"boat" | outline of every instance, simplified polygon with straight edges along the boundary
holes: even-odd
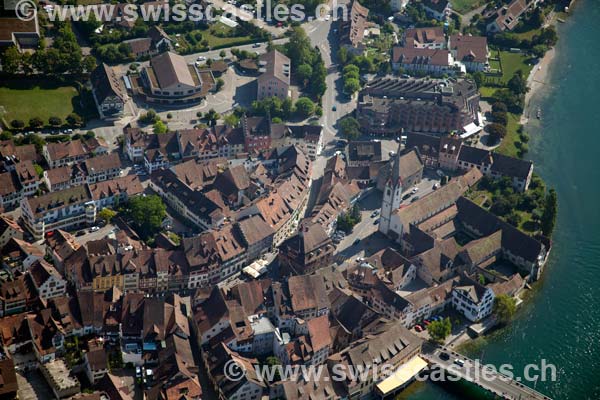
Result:
[[[541,108],[538,107],[536,114],[537,119],[541,119]]]

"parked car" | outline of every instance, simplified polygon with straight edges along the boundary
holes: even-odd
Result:
[[[378,225],[380,221],[380,219],[378,218],[376,219],[375,219],[373,223],[374,225]]]
[[[206,61],[207,59],[207,58],[203,56],[199,56],[197,59],[197,61],[202,62],[202,61]]]
[[[463,360],[459,359],[455,359],[454,361],[454,365],[455,364],[461,367],[464,367],[464,363],[465,364]]]
[[[438,169],[436,172],[436,173],[440,178],[444,176],[445,176],[445,174],[442,170]]]
[[[439,359],[445,360],[449,360],[450,357],[448,353],[444,352],[441,352],[439,357],[441,358]]]
[[[262,45],[260,43],[256,43],[251,47],[256,48],[258,48]]]
[[[379,210],[376,210],[372,212],[371,217],[372,218],[376,217],[379,213]]]
[[[92,232],[95,232],[99,230],[101,228],[97,226],[94,226],[90,228],[91,233]]]
[[[437,190],[440,186],[440,185],[439,183],[435,183],[432,187],[433,190]]]
[[[417,332],[422,332],[423,330],[423,328],[419,325],[415,325],[415,327],[414,327]]]
[[[417,201],[417,199],[418,201],[420,197],[419,196],[415,196],[411,199],[411,203],[413,203]]]
[[[353,245],[355,246],[359,244],[360,242],[360,238],[359,240],[358,238],[354,240]]]
[[[412,193],[409,193],[405,194],[402,198],[402,200],[405,200],[411,197],[412,195]]]
[[[412,188],[411,192],[414,194],[418,192],[419,188],[416,186]]]

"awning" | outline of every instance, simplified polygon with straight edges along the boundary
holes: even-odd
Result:
[[[409,361],[398,368],[391,376],[379,383],[376,387],[378,392],[383,396],[388,394],[405,385],[409,382],[427,366],[427,362],[418,356],[415,356]]]
[[[459,136],[462,138],[467,138],[481,131],[482,127],[475,124],[475,123],[471,123],[462,128],[466,131],[464,133]]]

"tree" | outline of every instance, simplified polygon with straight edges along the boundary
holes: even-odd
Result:
[[[542,232],[546,237],[551,237],[555,226],[557,211],[557,197],[556,193],[554,189],[550,189],[546,197],[544,209],[541,220],[541,226]]]
[[[523,72],[520,70],[518,70],[509,81],[507,85],[510,90],[514,93],[518,95],[525,94],[528,90],[528,88],[526,80],[523,76]]]
[[[355,93],[356,91],[360,90],[360,83],[358,79],[351,78],[344,81],[344,85],[343,90],[347,95],[351,95]]]
[[[352,117],[344,117],[339,123],[341,133],[349,140],[357,139],[360,135],[360,130],[359,132],[360,124],[356,119]]]
[[[533,46],[532,51],[535,57],[540,58],[542,58],[548,50],[548,46],[544,44],[541,44]]]
[[[496,296],[494,300],[493,312],[500,323],[505,324],[509,322],[513,318],[516,311],[516,303],[515,299],[510,296],[506,294],[501,294]]]
[[[215,126],[220,117],[220,116],[214,109],[210,109],[205,115],[204,117],[206,120],[209,126]]]
[[[496,102],[492,104],[492,112],[504,112],[506,113],[508,111],[507,108],[506,104],[505,104],[501,102]]]
[[[104,208],[98,212],[98,217],[105,221],[105,223],[110,223],[110,222],[117,214],[117,212],[109,208]]]
[[[433,321],[427,326],[427,330],[432,340],[438,343],[443,343],[450,334],[452,329],[452,325],[449,318],[442,319],[444,320]]]
[[[235,127],[239,124],[240,120],[240,118],[234,113],[224,116],[223,119],[225,124],[230,127]]]
[[[52,126],[56,127],[62,125],[62,121],[61,118],[54,116],[53,116],[49,118],[49,124]]]
[[[21,61],[21,55],[15,46],[10,46],[4,53],[2,57],[2,65],[3,69],[6,73],[13,74],[18,72]]]
[[[25,127],[25,123],[21,120],[15,119],[16,120],[12,120],[10,124],[12,125],[10,126],[16,129],[22,129]]]
[[[222,78],[218,78],[216,81],[216,90],[217,92],[221,90],[225,83],[223,79]]]
[[[492,119],[494,122],[504,126],[506,126],[508,121],[507,114],[506,112],[496,111],[497,112],[492,112]]]
[[[84,70],[89,73],[96,69],[97,65],[95,57],[91,56],[87,56],[83,58],[82,65],[83,70]]]
[[[79,126],[83,125],[83,122],[82,117],[75,113],[70,113],[66,118],[67,123],[73,126]]]
[[[153,128],[154,133],[158,134],[162,134],[167,133],[168,129],[167,125],[163,122],[164,121],[159,120],[158,121],[154,123]]]
[[[298,77],[300,81],[302,81],[304,86],[306,86],[308,81],[309,81],[313,73],[313,70],[310,64],[303,64],[298,67],[297,72]]]
[[[39,178],[42,178],[43,176],[44,170],[39,164],[35,164],[35,162],[33,165],[37,175],[38,175]]]
[[[482,72],[478,71],[473,73],[473,78],[478,88],[479,88],[484,85],[483,84],[485,80],[485,74]]]
[[[505,137],[506,133],[506,127],[498,123],[494,122],[486,127],[487,130],[490,134],[493,137],[498,141]]]
[[[295,106],[296,108],[297,113],[301,116],[305,118],[308,117],[313,114],[315,109],[315,105],[313,101],[306,97],[300,97],[296,102]]]
[[[43,126],[44,124],[44,122],[38,117],[34,117],[29,120],[29,126],[33,128],[39,128]]]
[[[129,199],[127,207],[126,207],[128,216],[132,219],[135,227],[143,238],[146,239],[153,237],[160,229],[163,221],[166,216],[166,207],[161,198],[157,195],[150,195],[148,196],[137,196]]]
[[[513,211],[506,217],[506,221],[510,224],[516,227],[518,227],[522,219],[520,215],[515,211]]]
[[[220,58],[223,59],[224,59],[226,55],[226,51],[225,50],[221,50],[219,54]]]
[[[340,63],[343,65],[347,63],[349,58],[348,51],[346,47],[341,47],[338,51],[337,55]]]
[[[160,119],[159,118],[155,110],[151,109],[149,109],[144,115],[140,117],[140,121],[148,124],[156,122]]]
[[[312,45],[304,30],[300,27],[295,27],[289,36],[289,40],[285,47],[285,53],[290,59],[292,66],[296,65],[299,66],[303,64],[307,64],[312,65],[314,60],[313,61]]]

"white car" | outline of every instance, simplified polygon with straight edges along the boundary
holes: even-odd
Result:
[[[415,188],[414,186],[411,192],[413,193],[413,194],[418,192],[419,188],[415,186]]]
[[[207,59],[207,58],[203,56],[199,56],[197,59],[198,62],[206,61]]]
[[[325,17],[325,20],[328,21],[331,19],[331,15],[329,14],[328,13]]]
[[[95,232],[99,230],[100,228],[97,226],[93,226],[90,230],[91,232]]]

